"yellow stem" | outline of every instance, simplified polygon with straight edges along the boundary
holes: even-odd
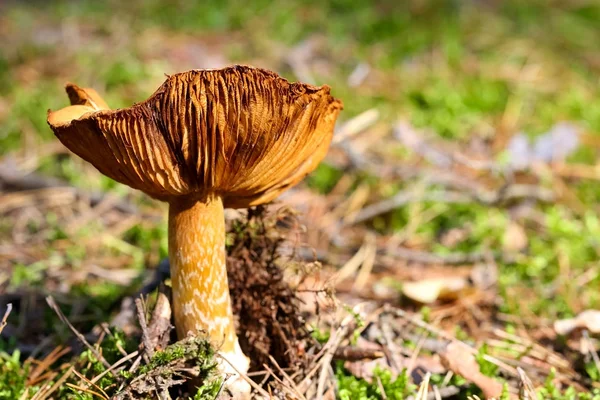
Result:
[[[170,202],[169,213],[169,253],[173,294],[173,307],[178,338],[185,338],[189,333],[196,334],[203,331],[207,334],[216,345],[222,344],[221,351],[226,352],[234,351],[237,346],[237,338],[233,322],[226,267],[224,214],[222,198],[216,196],[209,196],[200,200],[196,199],[176,198]]]

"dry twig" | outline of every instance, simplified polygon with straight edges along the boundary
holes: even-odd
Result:
[[[55,312],[63,323],[66,324],[71,331],[77,338],[80,342],[86,346],[92,353],[106,368],[110,368],[111,365],[106,360],[97,350],[94,346],[92,346],[78,330],[70,323],[66,317],[62,312],[52,296],[47,296],[46,300],[48,304]]]
[[[146,317],[146,311],[143,303],[143,299],[141,297],[135,300],[135,301],[139,323],[142,331],[142,342],[144,346],[144,352],[148,359],[147,361],[151,359],[154,354],[154,349],[148,328]]]
[[[254,389],[264,397],[264,399],[270,399],[272,396],[262,388],[258,385],[251,379],[245,374],[240,372],[227,358],[220,354],[218,356],[229,364],[232,369],[243,379],[251,385],[253,389]]]
[[[1,334],[4,328],[7,324],[7,320],[12,310],[12,303],[8,303],[6,306],[6,310],[2,319],[0,322],[0,332]]]

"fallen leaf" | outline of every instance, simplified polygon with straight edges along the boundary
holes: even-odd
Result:
[[[472,354],[468,352],[464,345],[458,342],[450,342],[440,355],[443,364],[450,370],[456,374],[471,382],[480,388],[486,398],[499,398],[503,390],[503,385],[499,382],[481,373],[477,362]]]
[[[528,244],[528,238],[526,233],[523,227],[518,222],[511,221],[508,225],[504,233],[503,240],[503,250],[507,252],[518,252],[522,251],[527,248]]]
[[[547,132],[538,137],[533,147],[533,155],[538,161],[549,162],[563,161],[578,148],[580,143],[579,136],[579,129],[574,125],[567,122],[560,122],[555,125]]]
[[[522,170],[526,169],[530,165],[532,156],[531,154],[532,152],[530,146],[529,139],[522,133],[514,135],[507,145],[506,152],[508,156],[509,160],[509,164],[513,169],[518,170]]]
[[[560,122],[554,126],[547,132],[537,137],[531,142],[524,132],[516,134],[509,142],[506,149],[509,165],[515,170],[523,170],[529,167],[536,162],[542,162],[546,163],[563,161],[577,149],[580,145],[579,130],[577,126],[567,122]]]
[[[344,368],[354,376],[359,379],[363,379],[372,384],[374,376],[374,372],[376,369],[383,370],[390,370],[392,373],[392,379],[395,379],[396,377],[385,358],[374,359],[376,360],[364,361],[348,361],[344,362]]]
[[[439,299],[446,300],[456,299],[470,286],[464,277],[450,277],[448,278],[444,278],[426,279],[415,282],[405,282],[402,286],[402,292],[404,295],[412,300],[425,304],[431,303]]]
[[[557,333],[561,335],[567,335],[577,329],[586,329],[592,333],[600,333],[600,310],[585,310],[574,318],[564,319],[555,321],[554,328]]]

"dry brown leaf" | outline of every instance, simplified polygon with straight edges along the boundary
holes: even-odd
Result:
[[[504,233],[503,240],[503,250],[507,252],[519,252],[524,250],[528,245],[528,238],[526,233],[522,225],[516,222],[511,221],[508,225]]]
[[[415,282],[407,282],[402,285],[402,293],[407,297],[415,301],[426,304],[431,303],[439,299],[452,300],[460,297],[462,293],[470,287],[465,277],[448,277],[444,278],[426,279]]]
[[[373,382],[374,374],[375,369],[378,368],[382,370],[389,370],[391,371],[390,367],[385,358],[374,359],[376,360],[364,361],[346,361],[344,364],[344,368],[354,376],[359,379],[363,379],[371,383]]]
[[[585,310],[574,318],[564,319],[555,321],[554,328],[557,333],[561,335],[567,335],[577,329],[586,329],[592,333],[600,333],[600,310]]]
[[[498,398],[502,393],[503,389],[503,385],[499,382],[481,373],[478,365],[473,355],[465,349],[464,345],[458,342],[451,342],[440,355],[442,359],[442,363],[450,370],[456,374],[471,382],[480,388],[486,398]]]

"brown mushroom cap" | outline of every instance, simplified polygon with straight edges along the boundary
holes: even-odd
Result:
[[[196,194],[201,196],[213,193],[222,196],[226,207],[246,207],[267,202],[302,179],[315,168],[325,155],[331,140],[335,122],[343,103],[332,97],[328,86],[317,87],[300,83],[291,83],[271,71],[243,66],[234,66],[217,70],[194,70],[170,76],[149,99],[125,109],[110,110],[95,91],[70,84],[67,89],[72,106],[48,114],[48,122],[58,138],[67,148],[95,166],[100,172],[117,181],[143,191],[153,197],[163,200],[176,196]]]

